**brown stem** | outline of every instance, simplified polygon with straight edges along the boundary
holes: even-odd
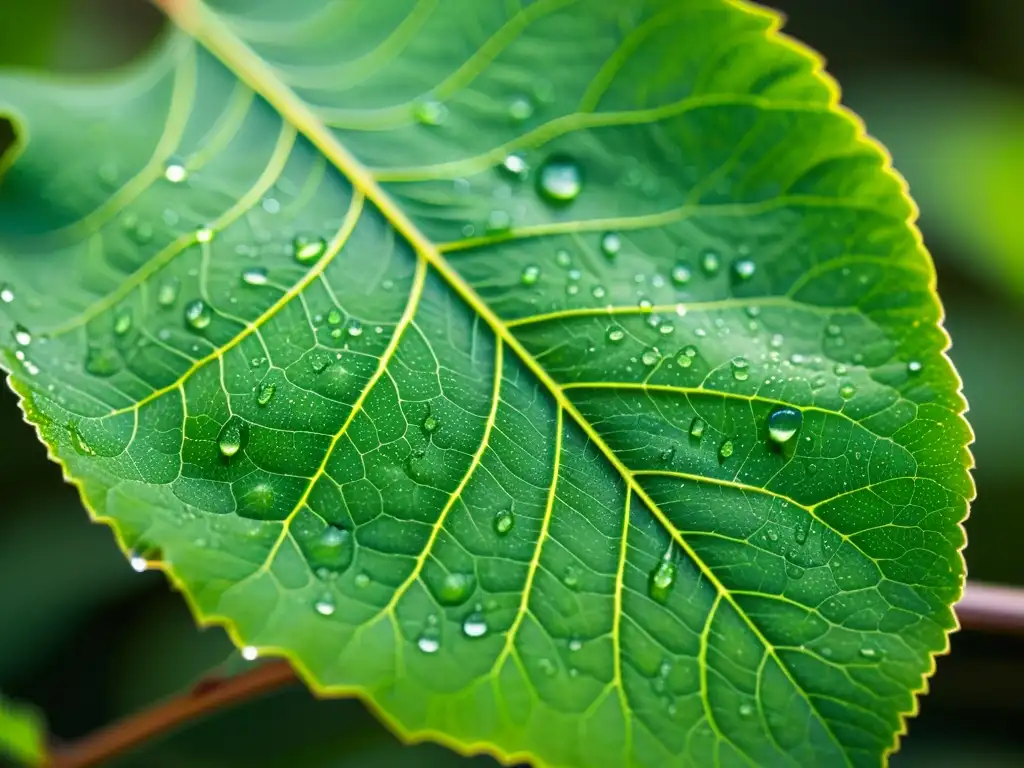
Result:
[[[1024,634],[1024,589],[969,580],[962,599],[956,606],[956,612],[962,626],[966,629],[1016,634]]]
[[[80,740],[54,749],[47,764],[51,768],[87,768],[100,765],[114,757],[139,746],[155,736],[161,736],[204,714],[237,703],[249,700],[276,689],[295,683],[297,679],[286,661],[272,661],[261,664],[242,674],[219,681],[206,682],[186,693],[114,723]]]
[[[272,661],[260,665],[240,675],[222,680],[213,679],[201,682],[190,691],[111,725],[74,743],[54,748],[49,763],[50,768],[86,768],[99,765],[113,757],[137,747],[153,737],[165,735],[191,720],[218,709],[249,700],[298,681],[286,661]],[[955,608],[964,629],[1024,634],[1024,589],[988,584],[973,581],[968,584],[963,597]]]

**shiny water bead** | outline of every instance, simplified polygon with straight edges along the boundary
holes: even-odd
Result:
[[[582,189],[582,173],[578,164],[573,160],[565,156],[553,156],[542,165],[538,173],[537,184],[538,191],[543,198],[552,203],[568,203],[575,199],[580,193]]]
[[[776,443],[783,444],[792,439],[799,430],[802,424],[803,417],[800,411],[791,407],[778,407],[770,415],[768,421],[769,436]]]

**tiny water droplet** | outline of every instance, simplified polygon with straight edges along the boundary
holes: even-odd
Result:
[[[218,447],[222,455],[227,458],[235,456],[244,446],[247,436],[247,425],[239,416],[231,416],[222,428],[218,436]]]
[[[148,563],[145,557],[133,554],[130,558],[129,561],[131,567],[136,573],[141,573],[146,571],[148,567]]]
[[[691,422],[689,430],[689,434],[696,439],[701,439],[704,433],[706,426],[705,421],[699,417],[694,417]]]
[[[196,230],[195,236],[198,243],[209,243],[213,239],[214,233],[212,229],[205,227]]]
[[[328,596],[325,596],[315,602],[314,607],[317,613],[325,617],[333,615],[336,609],[335,604],[332,598]]]
[[[440,420],[430,412],[424,419],[421,426],[425,435],[430,436],[440,427]]]
[[[513,510],[510,508],[501,510],[495,515],[494,522],[494,527],[497,534],[502,536],[508,533],[512,528],[514,524],[514,517]]]
[[[185,308],[184,315],[187,325],[196,330],[201,330],[207,328],[210,324],[212,320],[212,312],[205,302],[200,298],[189,303]]]
[[[485,230],[487,234],[495,235],[507,233],[511,229],[512,221],[510,214],[506,211],[502,210],[494,210],[489,214],[485,224]]]
[[[714,250],[706,250],[701,257],[701,270],[709,277],[717,274],[720,268],[721,262],[719,255]]]
[[[348,327],[347,331],[349,336],[353,338],[361,336],[363,332],[362,326],[358,321],[352,320]]]
[[[600,246],[603,253],[610,258],[614,257],[620,252],[622,245],[621,239],[619,235],[615,233],[610,232],[603,235],[600,242]]]
[[[115,319],[113,330],[116,335],[121,336],[125,335],[131,329],[133,321],[132,314],[128,311],[119,313]]]
[[[298,237],[293,240],[292,245],[292,253],[295,260],[299,263],[305,265],[312,263],[321,257],[324,253],[326,249],[326,241],[322,238],[312,238]]]
[[[839,325],[835,324],[830,324],[826,326],[826,334],[831,337],[837,337],[842,335],[842,329]]]
[[[427,630],[417,639],[417,646],[420,651],[427,654],[432,654],[437,652],[440,647],[440,642],[436,631],[431,631]]]
[[[734,445],[732,441],[727,439],[720,445],[719,452],[720,459],[726,459],[732,456],[734,452]]]
[[[801,411],[791,407],[778,407],[770,415],[768,421],[769,437],[775,442],[781,445],[791,440],[801,427],[803,417]]]
[[[259,406],[264,407],[270,403],[276,391],[276,385],[272,382],[264,382],[259,388],[256,400]]]
[[[97,377],[109,377],[121,370],[123,366],[119,353],[115,350],[106,346],[94,346],[90,345],[87,350],[84,367],[87,372]]]
[[[427,99],[418,103],[414,109],[414,116],[417,121],[424,125],[436,126],[442,124],[447,116],[448,112],[448,108],[441,102],[433,99]]]
[[[866,659],[875,659],[880,655],[878,651],[874,648],[869,646],[865,646],[860,649],[859,652],[862,657]]]
[[[734,276],[737,281],[745,281],[751,278],[756,273],[756,265],[752,260],[746,259],[742,259],[733,263],[732,267]]]
[[[540,275],[540,268],[535,265],[528,265],[522,271],[520,280],[523,285],[533,285],[537,283]]]
[[[268,277],[267,270],[262,267],[252,267],[244,270],[241,274],[242,282],[249,285],[256,286],[266,285],[268,281]]]
[[[786,573],[789,578],[795,580],[799,580],[804,575],[805,569],[795,564],[789,564],[786,569]]]
[[[556,264],[561,267],[566,268],[570,267],[572,263],[572,257],[569,251],[563,248],[557,250],[555,256]]]
[[[187,170],[184,165],[176,162],[172,162],[165,167],[164,176],[167,181],[177,184],[186,180],[188,175]]]
[[[465,618],[462,628],[465,635],[471,638],[478,638],[484,636],[488,630],[486,619],[480,611],[474,611]]]
[[[750,703],[745,703],[740,706],[739,710],[739,714],[743,717],[749,717],[754,713],[754,708]]]
[[[614,325],[607,328],[606,335],[608,341],[615,343],[622,341],[625,336],[625,332],[623,328]]]
[[[583,642],[577,638],[571,638],[568,644],[568,650],[571,652],[576,652],[582,649]]]
[[[684,286],[688,284],[692,278],[692,273],[689,267],[682,263],[677,263],[672,269],[670,276],[673,283],[678,286]]]
[[[76,453],[85,456],[92,456],[97,455],[95,451],[88,443],[82,434],[78,425],[74,423],[68,423],[67,429],[72,447]]]
[[[248,661],[254,661],[258,658],[259,654],[258,649],[253,646],[246,646],[241,649],[241,654],[244,659]]]
[[[649,593],[651,598],[660,603],[665,603],[675,582],[677,571],[676,565],[668,559],[662,559],[651,573],[649,579]]]
[[[842,398],[847,400],[853,397],[856,393],[856,389],[852,384],[847,384],[840,387],[839,393]]]
[[[447,573],[444,578],[438,590],[437,597],[440,604],[448,606],[457,606],[469,599],[476,587],[476,578],[470,573]]]
[[[15,298],[15,294],[11,286],[4,284],[6,285],[0,286],[0,303],[9,304],[13,302]]]
[[[507,155],[502,164],[503,170],[513,177],[521,180],[526,178],[529,173],[529,166],[524,157],[514,153]]]
[[[734,379],[738,381],[746,381],[749,377],[749,363],[744,357],[737,357],[732,360],[732,374]]]
[[[522,122],[528,119],[532,116],[534,109],[532,102],[527,97],[517,97],[510,102],[508,110],[509,117],[515,122]]]
[[[923,364],[917,360],[908,362],[907,369],[910,374],[917,374],[921,372],[923,368]]]
[[[173,305],[177,298],[180,285],[180,281],[176,278],[172,277],[164,281],[158,289],[157,298],[158,304],[163,307],[167,307]]]
[[[541,167],[538,174],[537,183],[538,191],[542,197],[550,202],[564,204],[572,201],[578,196],[582,189],[582,174],[579,165],[572,159],[566,156],[557,155],[548,159]]]
[[[16,325],[13,330],[12,334],[15,341],[19,346],[27,346],[31,344],[32,340],[32,335],[24,326]]]

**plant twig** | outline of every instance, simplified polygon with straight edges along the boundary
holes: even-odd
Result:
[[[963,628],[984,631],[1018,634],[1024,635],[1024,589],[969,580],[962,599],[956,606],[956,612]]]
[[[294,683],[298,680],[286,661],[270,661],[236,676],[221,680],[215,678],[203,681],[188,692],[111,725],[79,741],[54,748],[49,763],[50,768],[91,768],[141,745],[153,737],[165,735],[192,720],[216,710],[249,700]],[[955,608],[963,628],[972,630],[1024,634],[1024,589],[973,581],[968,583],[963,598]]]
[[[190,721],[215,710],[255,698],[269,692],[296,683],[297,679],[289,664],[284,661],[269,661],[242,674],[218,681],[207,681],[184,694],[161,703],[151,708],[129,716],[79,740],[54,749],[47,764],[51,768],[87,768],[100,765],[114,757],[139,746],[155,736],[163,736]]]

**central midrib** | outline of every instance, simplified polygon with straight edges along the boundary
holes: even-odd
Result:
[[[730,592],[692,548],[628,469],[566,396],[559,385],[523,346],[504,323],[448,263],[438,249],[384,191],[373,177],[296,94],[278,78],[275,72],[200,0],[155,0],[156,4],[181,28],[203,45],[233,73],[263,98],[315,146],[382,214],[388,222],[444,279],[449,286],[476,312],[542,383],[563,410],[570,415],[684,552],[689,557],[759,640],[797,691],[804,692],[759,628],[740,607]],[[804,694],[805,700],[850,767],[851,761],[842,744],[810,698]]]

